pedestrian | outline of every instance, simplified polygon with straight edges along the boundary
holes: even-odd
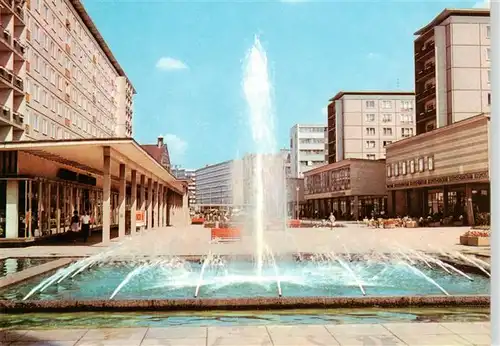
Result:
[[[78,215],[78,211],[75,210],[71,219],[71,237],[75,243],[76,241],[77,232],[79,231],[79,226],[80,220]]]
[[[336,220],[334,215],[333,212],[331,212],[329,217],[331,229],[333,229]]]
[[[81,231],[82,229],[84,243],[86,243],[88,239],[90,231],[90,224],[91,218],[88,212],[86,211],[85,210],[84,214],[81,219]]]

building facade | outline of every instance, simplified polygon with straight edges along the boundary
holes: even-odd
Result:
[[[380,215],[387,212],[387,192],[385,182],[385,160],[345,159],[345,160],[320,167],[305,173],[304,182],[304,196],[306,205],[302,216],[326,219],[333,212],[337,219],[350,220],[356,220],[375,215]]]
[[[142,148],[160,164],[169,171],[171,170],[171,166],[169,153],[167,144],[164,142],[164,138],[161,136],[159,136],[156,144],[149,144],[141,145]]]
[[[313,125],[297,124],[290,129],[290,139],[291,169],[292,177],[297,178],[302,178],[304,173],[310,170],[323,165],[326,163],[325,159],[326,155],[325,150],[325,133],[326,129],[325,125]]]
[[[195,171],[196,179],[196,204],[201,205],[220,205],[233,204],[233,168],[234,162],[231,160],[212,165],[208,165]]]
[[[196,171],[193,169],[189,169],[174,167],[172,170],[172,174],[178,179],[187,181],[188,187],[188,200],[189,206],[193,206],[196,202]]]
[[[401,139],[415,135],[415,111],[414,104],[415,98],[413,92],[340,92],[330,100],[328,107],[328,163],[333,163],[352,158],[376,160],[385,158],[385,146]]]
[[[472,226],[482,214],[490,212],[489,171],[489,117],[485,115],[478,115],[455,123],[390,145],[387,149],[387,186],[389,193],[389,213],[393,215],[436,218],[440,220],[449,217],[454,221],[458,221],[462,219]]]
[[[21,58],[10,59],[6,69],[14,71],[23,81],[23,95],[19,97],[3,97],[6,107],[23,112],[21,132],[16,129],[12,135],[9,131],[0,131],[2,141],[21,138],[42,140],[111,137],[131,137],[133,132],[132,124],[133,112],[133,97],[135,90],[79,0],[58,0],[52,1],[28,0],[24,5],[25,25],[15,26],[19,19],[14,20],[14,29],[9,29],[18,36],[17,41],[23,46],[26,62],[21,62]]]
[[[417,123],[417,134],[424,133],[482,113],[489,113],[491,104],[490,83],[490,17],[489,10],[481,9],[445,9],[431,22],[415,33],[416,37],[414,44],[416,105]]]

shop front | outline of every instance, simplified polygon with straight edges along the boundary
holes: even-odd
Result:
[[[489,160],[489,118],[483,114],[433,131],[392,144],[387,149],[387,188],[389,192],[389,213],[394,216],[408,216],[416,218],[428,218],[448,224],[482,224],[489,218],[490,207]]]
[[[348,159],[320,167],[305,173],[305,217],[321,219],[327,219],[332,212],[338,220],[356,220],[387,214],[387,200],[385,182],[385,161],[354,159]]]

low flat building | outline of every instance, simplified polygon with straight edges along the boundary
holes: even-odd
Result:
[[[70,228],[71,218],[74,212],[81,216],[84,211],[90,212],[95,221],[93,225],[102,231],[102,241],[107,244],[111,237],[110,229],[115,225],[118,230],[118,236],[123,237],[126,233],[136,229],[137,223],[145,221],[145,227],[149,229],[171,225],[186,225],[189,219],[187,207],[187,187],[176,179],[170,172],[150,155],[133,138],[117,138],[101,139],[90,139],[5,142],[0,142],[0,238],[25,238],[29,240],[67,232]],[[138,219],[138,212],[142,212]]]
[[[439,215],[443,217],[451,216],[456,219],[462,218],[470,224],[474,223],[479,213],[490,213],[489,154],[489,116],[481,114],[392,144],[387,147],[386,171],[387,181],[389,214],[394,215],[420,217]]]
[[[387,198],[385,182],[385,160],[347,159],[320,167],[305,173],[304,182],[304,193],[306,204],[304,217],[312,217],[327,218],[332,211],[337,219],[352,219],[357,220],[366,217],[371,217],[373,213],[377,215],[387,211]]]

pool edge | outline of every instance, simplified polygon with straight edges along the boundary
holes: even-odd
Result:
[[[466,295],[448,296],[434,295],[432,296],[395,296],[363,297],[262,297],[250,298],[198,299],[194,298],[178,299],[132,300],[60,300],[49,301],[32,300],[22,301],[0,300],[0,312],[5,313],[52,312],[116,311],[179,311],[220,310],[263,310],[341,308],[369,308],[378,307],[395,308],[450,307],[488,307],[490,303],[490,295]]]

